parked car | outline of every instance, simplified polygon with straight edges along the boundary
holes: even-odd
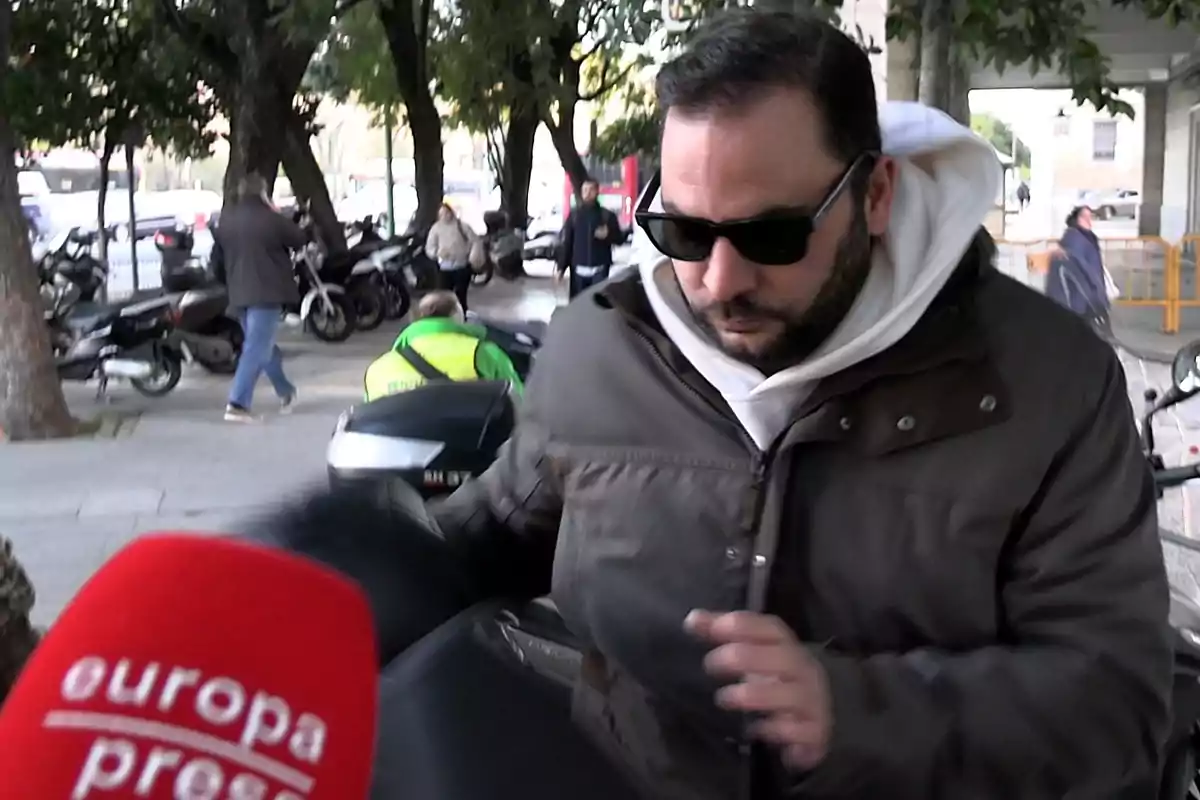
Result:
[[[28,226],[31,241],[39,241],[50,235],[50,221],[48,211],[44,206],[45,200],[51,193],[43,174],[28,170],[21,170],[17,172],[18,182],[18,190],[22,212]]]
[[[385,181],[370,182],[362,188],[343,199],[335,208],[338,218],[344,222],[363,219],[368,216],[375,218],[383,228],[387,228],[387,190]],[[396,217],[395,228],[398,233],[404,231],[418,206],[416,190],[409,186],[393,185],[393,204]]]
[[[1088,191],[1081,193],[1081,203],[1093,209],[1099,219],[1127,218],[1135,219],[1142,201],[1138,190],[1118,189],[1110,191]]]

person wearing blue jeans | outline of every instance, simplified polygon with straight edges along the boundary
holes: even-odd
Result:
[[[300,302],[298,287],[294,277],[290,251],[306,244],[307,236],[293,221],[278,213],[268,198],[266,182],[259,176],[249,175],[239,183],[239,200],[226,209],[215,233],[212,264],[215,275],[228,288],[229,306],[240,314],[245,336],[242,351],[229,394],[224,419],[233,422],[255,421],[251,409],[255,383],[264,372],[272,384],[285,412],[292,410],[296,397],[296,388],[284,375],[281,352],[275,341],[283,310]]]
[[[281,306],[261,305],[244,309],[241,314],[241,320],[245,334],[243,348],[230,390],[226,415],[227,420],[239,410],[248,412],[251,407],[255,386],[260,374],[265,374],[281,401],[284,413],[289,412],[296,396],[296,389],[284,373],[282,362],[282,352],[275,340],[283,311]]]

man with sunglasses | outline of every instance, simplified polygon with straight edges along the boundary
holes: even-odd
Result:
[[[1153,772],[1168,718],[1171,658],[1167,635],[1167,586],[1149,488],[1119,361],[1079,320],[994,269],[994,246],[981,228],[1002,176],[990,146],[940,113],[909,103],[877,107],[868,57],[852,39],[814,17],[747,11],[711,23],[656,79],[663,124],[660,171],[640,200],[637,219],[663,258],[557,314],[529,386],[517,431],[495,466],[436,510],[447,535],[512,593],[552,591],[568,627],[588,645],[576,694],[577,717],[615,760],[644,782],[648,796],[728,799],[749,781],[767,797],[1111,797]]]
[[[817,17],[747,11],[720,17],[657,75],[657,98],[664,113],[661,172],[639,203],[638,221],[663,256],[556,313],[525,394],[514,433],[491,468],[433,509],[443,540],[470,578],[472,598],[550,596],[583,650],[573,700],[575,722],[644,797],[668,800],[1067,798],[1153,797],[1171,686],[1167,585],[1149,483],[1119,362],[1082,321],[994,269],[995,247],[980,227],[996,196],[1001,174],[992,147],[941,113],[911,103],[877,107],[869,58],[852,39]],[[561,731],[529,730],[512,718],[498,747],[555,759],[554,741],[571,739],[564,709]],[[498,712],[474,703],[445,724],[466,726]],[[369,559],[363,585],[379,585],[381,559]]]

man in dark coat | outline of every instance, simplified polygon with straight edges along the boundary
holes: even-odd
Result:
[[[995,245],[981,227],[1001,186],[993,147],[939,111],[908,103],[877,105],[870,59],[853,39],[816,16],[748,10],[721,15],[657,74],[656,93],[663,115],[661,172],[648,186],[636,218],[662,256],[587,293],[556,314],[519,409],[515,429],[490,468],[433,509],[441,539],[395,530],[422,545],[442,541],[469,580],[462,599],[550,595],[581,652],[571,709],[531,730],[504,705],[514,698],[480,693],[425,728],[501,732],[439,755],[451,766],[491,758],[518,765],[531,751],[553,763],[555,724],[564,742],[581,730],[638,791],[606,795],[664,800],[1152,798],[1169,724],[1172,672],[1168,586],[1155,517],[1155,500],[1119,360],[1078,318],[994,268]],[[416,559],[375,556],[339,564],[372,591],[381,642],[395,642],[395,615],[417,603],[380,594],[418,585],[430,571]],[[373,527],[335,513],[317,534],[296,523],[279,526],[293,545],[339,559]],[[422,685],[440,677],[424,669],[382,718],[402,723]],[[424,735],[420,747],[381,746],[381,761],[433,762]],[[396,659],[395,669],[446,641],[436,631]]]
[[[228,288],[230,305],[240,316],[245,335],[242,353],[230,389],[224,419],[233,422],[251,422],[256,420],[251,408],[255,385],[260,375],[265,374],[271,382],[285,413],[293,408],[297,392],[284,373],[281,351],[275,341],[284,308],[299,303],[299,290],[294,275],[291,251],[307,245],[307,236],[296,223],[279,213],[268,197],[266,182],[258,175],[249,175],[240,182],[237,202],[223,213],[215,235],[213,262],[214,270]]]
[[[589,177],[580,187],[580,204],[570,212],[564,224],[561,238],[557,270],[557,277],[570,272],[569,295],[572,299],[586,289],[608,279],[613,262],[612,248],[627,241],[628,233],[622,230],[617,215],[599,203],[599,183]]]

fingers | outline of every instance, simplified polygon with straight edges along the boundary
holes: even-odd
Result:
[[[755,722],[749,726],[749,731],[752,736],[783,748],[784,759],[792,765],[803,769],[813,767],[825,756],[826,746],[823,726],[818,723],[801,719],[791,715],[781,714]]]
[[[780,644],[791,641],[794,637],[790,629],[776,617],[743,611],[720,613],[696,609],[690,612],[685,620],[685,629],[694,635],[717,643],[742,642],[765,644]]]
[[[769,645],[734,643],[722,645],[709,652],[704,661],[705,670],[715,677],[738,677],[749,675],[786,680],[795,680],[803,676],[796,673],[806,665],[807,657],[794,646]]]
[[[717,705],[727,710],[767,714],[785,713],[806,720],[818,720],[820,716],[820,705],[813,702],[814,694],[812,686],[799,681],[752,680],[729,685],[720,689],[716,694]]]

